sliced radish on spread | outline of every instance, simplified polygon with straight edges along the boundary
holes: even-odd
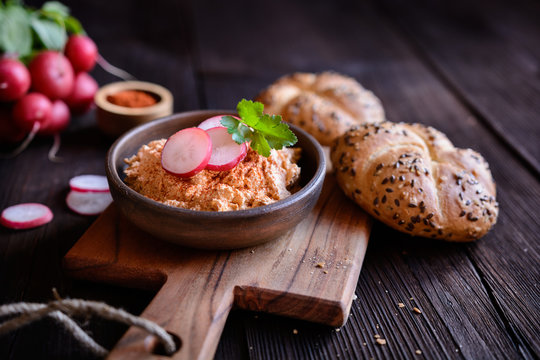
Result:
[[[71,189],[75,191],[84,192],[109,192],[109,186],[106,177],[101,175],[80,175],[74,177],[70,179],[69,184]]]
[[[66,198],[66,203],[69,208],[76,213],[82,215],[89,215],[87,216],[97,215],[104,211],[113,200],[109,192],[81,192],[71,190]]]
[[[11,206],[3,210],[0,219],[0,223],[8,228],[17,229],[26,229],[41,226],[51,221],[53,217],[53,214],[47,206],[37,203],[24,203],[12,206]]]
[[[210,159],[206,167],[207,170],[225,171],[230,170],[236,166],[247,154],[247,148],[246,143],[238,144],[233,140],[231,134],[228,133],[226,128],[222,127],[217,127],[206,130],[210,137],[212,144],[212,151]]]
[[[194,127],[181,130],[176,133],[169,138],[163,147],[161,159],[162,166],[167,172],[180,177],[189,177],[193,176],[204,169],[207,165],[211,155],[212,147],[212,143],[209,135],[202,129]]]
[[[216,127],[224,127],[221,123],[221,118],[224,116],[228,116],[226,115],[219,115],[207,119],[202,122],[198,125],[198,129],[199,128],[206,130]],[[239,120],[241,119],[233,115],[234,119],[235,118]]]

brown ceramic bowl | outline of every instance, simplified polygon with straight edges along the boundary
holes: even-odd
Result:
[[[108,153],[106,163],[106,170],[111,192],[116,205],[124,216],[139,228],[158,238],[184,246],[207,249],[231,249],[257,245],[276,238],[290,230],[310,213],[317,201],[321,191],[325,175],[325,161],[322,148],[314,138],[299,128],[291,125],[292,129],[298,138],[297,146],[302,147],[302,157],[299,163],[301,167],[301,189],[287,198],[272,204],[245,210],[221,212],[199,211],[177,208],[154,201],[134,191],[123,182],[126,165],[123,160],[137,153],[139,147],[155,139],[166,138],[183,128],[196,126],[205,119],[221,114],[235,114],[226,110],[202,110],[176,114],[135,128],[123,135],[113,144]]]

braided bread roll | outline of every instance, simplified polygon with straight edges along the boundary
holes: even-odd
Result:
[[[371,92],[362,87],[355,79],[333,72],[324,72],[319,74],[307,73],[297,73],[282,77],[259,94],[256,100],[265,104],[265,113],[281,115],[284,120],[301,127],[315,137],[321,144],[330,146],[335,138],[355,124],[380,122],[384,120],[384,111],[378,98]]]
[[[331,150],[331,159],[336,172],[337,181],[346,194],[374,217],[393,228],[413,235],[453,241],[473,241],[483,236],[496,223],[498,212],[495,184],[487,163],[480,154],[470,149],[456,149],[444,134],[432,128],[417,124],[383,122],[379,124],[366,124],[351,129],[336,140]]]

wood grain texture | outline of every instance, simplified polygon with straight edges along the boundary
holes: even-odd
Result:
[[[540,111],[540,102],[535,100],[540,96],[540,79],[538,75],[538,63],[540,56],[537,44],[540,33],[538,18],[540,11],[540,5],[527,1],[519,1],[510,6],[504,1],[477,1],[472,4],[463,2],[450,2],[443,5],[420,0],[415,2],[405,1],[388,1],[384,7],[405,35],[411,39],[421,57],[426,60],[453,92],[502,139],[507,142],[536,172],[536,176],[540,176],[540,147],[538,143],[540,133],[535,125]],[[528,36],[521,36],[524,31]],[[531,39],[536,39],[534,45]]]
[[[223,33],[219,39],[213,39],[203,17],[198,18],[200,48],[204,59],[201,64],[210,106],[223,106],[221,102],[234,97],[234,83],[242,81],[236,89],[238,96],[254,95],[269,82],[266,77],[296,71],[322,71],[329,67],[352,75],[381,98],[390,120],[422,123],[434,126],[446,133],[457,146],[474,148],[486,156],[491,164],[497,182],[502,211],[498,224],[490,234],[476,244],[456,247],[447,260],[446,245],[439,243],[430,244],[398,234],[387,235],[388,231],[373,234],[373,245],[388,237],[398,239],[378,255],[368,252],[367,262],[360,279],[361,288],[359,306],[364,307],[374,296],[383,303],[375,314],[370,307],[353,333],[360,333],[378,317],[382,326],[396,334],[397,346],[379,347],[375,345],[365,356],[376,353],[380,356],[399,358],[406,355],[400,352],[407,343],[418,343],[432,355],[440,353],[450,357],[481,358],[514,358],[538,353],[534,332],[538,330],[538,316],[526,316],[529,311],[537,312],[538,293],[535,284],[537,277],[538,245],[536,231],[540,222],[532,216],[539,194],[539,184],[497,137],[490,133],[445,86],[416,55],[414,49],[389,23],[389,19],[377,15],[373,8],[366,6],[356,7],[346,1],[336,8],[321,4],[303,8],[300,16],[295,4],[278,7],[268,3],[258,9],[270,18],[280,18],[283,27],[278,31],[289,34],[282,42],[277,42],[254,20],[246,24],[258,38],[251,41],[270,46],[271,57],[255,57],[258,47],[239,54],[227,52],[227,46],[232,47],[239,33]],[[378,262],[379,257],[391,257],[401,272],[388,276],[382,284],[396,287],[395,298],[407,299],[412,295],[431,308],[422,315],[423,327],[416,322],[396,321],[391,316],[396,303],[382,290],[362,281],[374,271],[380,273],[385,267]],[[265,331],[264,339],[253,343],[262,353],[280,357],[282,346],[272,344],[276,335],[282,340],[293,335]],[[411,242],[429,246],[433,251],[415,256],[420,261],[410,264],[399,254],[399,247]],[[332,346],[330,341],[325,341],[308,356],[323,356]],[[509,268],[505,263],[524,254],[524,249],[530,252],[521,259],[523,266],[513,265]],[[357,335],[352,343],[356,351],[364,351],[362,338]],[[213,10],[230,17],[236,10],[228,6]],[[247,330],[249,335],[261,332],[260,327],[249,326]],[[322,32],[321,23],[332,23],[331,31]],[[221,48],[219,62],[214,52]],[[257,68],[265,68],[264,74],[255,72]],[[306,54],[318,54],[317,61]],[[415,357],[415,352],[408,352],[406,357]],[[302,44],[291,49],[290,43]],[[428,261],[435,256],[442,261]],[[526,334],[516,337],[514,332]],[[503,311],[499,301],[504,301]]]
[[[320,200],[309,216],[287,234],[270,243],[242,250],[217,252],[190,250],[157,240],[143,233],[121,217],[114,206],[109,207],[66,255],[64,263],[68,275],[85,280],[100,281],[123,286],[142,288],[161,288],[142,316],[162,325],[181,339],[183,348],[172,358],[185,359],[208,359],[213,357],[228,314],[233,305],[240,308],[276,314],[341,327],[347,320],[354,291],[365,253],[371,223],[367,215],[344,197],[334,180],[330,179],[325,184]],[[148,349],[144,346],[145,332],[133,328],[128,331],[111,354],[111,358],[149,358]]]
[[[477,149],[489,160],[498,186],[501,216],[493,231],[475,245],[453,246],[410,238],[375,224],[348,323],[338,331],[330,327],[284,317],[234,310],[227,320],[216,354],[217,359],[267,359],[376,358],[417,359],[540,358],[538,340],[540,295],[537,287],[539,254],[538,177],[531,165],[527,167],[513,144],[518,141],[525,152],[530,150],[539,129],[534,113],[538,75],[538,3],[533,1],[437,3],[437,7],[417,2],[385,1],[385,7],[360,5],[348,0],[322,2],[304,1],[242,2],[186,1],[95,1],[66,1],[98,45],[105,58],[135,75],[138,79],[160,83],[174,92],[176,111],[203,108],[231,108],[242,97],[251,97],[284,73],[333,69],[354,76],[381,98],[391,121],[420,121],[443,130],[457,146]],[[145,307],[152,294],[141,295],[118,287],[66,281],[59,266],[63,255],[95,219],[73,215],[64,204],[69,177],[82,173],[103,173],[104,154],[111,142],[96,129],[93,113],[75,119],[62,137],[63,145],[59,155],[67,160],[62,164],[50,164],[45,158],[52,140],[38,138],[27,151],[14,160],[0,160],[0,205],[5,206],[22,201],[41,201],[52,207],[56,218],[45,227],[19,232],[0,229],[0,298],[3,303],[21,300],[50,301],[50,287],[57,286],[63,295],[103,300],[137,313]],[[30,326],[14,334],[0,338],[0,359],[95,359],[79,343],[49,320]],[[92,317],[90,329],[99,342],[111,348],[124,331]],[[101,85],[118,79],[97,69],[92,72]],[[377,333],[389,339],[386,345],[377,345],[373,336]],[[412,312],[412,305],[420,307],[422,314]],[[28,4],[41,5],[41,1],[26,0]],[[395,306],[403,300],[406,308]],[[116,291],[117,300],[108,296]],[[434,42],[433,34],[443,38]]]

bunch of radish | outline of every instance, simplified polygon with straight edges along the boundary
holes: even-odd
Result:
[[[184,178],[192,177],[201,171],[205,169],[217,171],[227,171],[233,169],[239,162],[243,160],[247,153],[248,147],[246,143],[239,144],[235,142],[224,126],[222,126],[220,120],[223,115],[208,118],[196,127],[188,128],[178,131],[169,138],[163,147],[161,160],[164,170],[174,175]]]
[[[80,114],[89,110],[92,106],[95,93],[98,88],[98,84],[88,73],[95,65],[98,53],[95,43],[88,37],[84,35],[71,35],[65,45],[64,53],[52,50],[44,50],[36,54],[27,66],[17,59],[4,55],[0,60],[0,142],[12,143],[21,141],[27,135],[27,141],[17,150],[22,151],[36,134],[47,135],[57,135],[69,126],[71,114]]]
[[[78,175],[69,180],[70,191],[66,198],[66,203],[69,208],[77,214],[90,216],[97,215],[104,211],[112,201],[107,180],[105,176],[97,175]],[[23,203],[11,206],[3,210],[0,216],[0,224],[11,229],[28,229],[40,226],[49,223],[53,218],[53,214],[48,206],[38,203]]]

